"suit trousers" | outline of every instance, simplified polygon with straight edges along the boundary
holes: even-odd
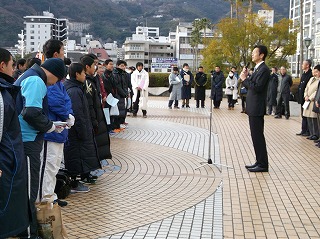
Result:
[[[311,136],[315,136],[319,137],[319,132],[317,118],[314,118],[306,117],[307,119],[310,135]]]
[[[303,110],[304,110],[302,106],[304,104],[301,104],[301,112],[302,122],[302,126],[301,133],[309,133],[309,131],[307,117],[303,116]]]
[[[264,133],[264,116],[249,116],[249,122],[252,140],[256,157],[256,161],[258,165],[264,168],[268,168],[268,158]]]
[[[281,116],[282,114],[282,101],[284,104],[285,112],[285,116],[289,117],[290,115],[289,100],[290,94],[281,94],[278,100],[277,105],[277,110],[276,115],[277,115]]]

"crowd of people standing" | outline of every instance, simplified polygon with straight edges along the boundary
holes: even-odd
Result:
[[[66,206],[67,202],[59,199],[55,193],[56,175],[62,167],[71,179],[71,192],[89,192],[90,188],[84,184],[93,182],[104,173],[104,169],[108,164],[107,160],[112,158],[110,146],[110,136],[127,128],[126,115],[132,108],[133,116],[137,116],[140,107],[145,119],[147,116],[147,108],[149,77],[148,73],[143,69],[143,64],[139,63],[129,71],[126,62],[119,60],[114,69],[112,59],[101,63],[94,54],[87,54],[81,57],[80,61],[71,63],[70,59],[64,59],[64,46],[61,41],[50,39],[44,44],[43,49],[46,59],[43,63],[39,58],[23,59],[18,60],[15,71],[13,58],[9,51],[0,48],[0,154],[0,168],[1,189],[0,200],[1,211],[0,218],[0,238],[15,236],[22,238],[38,238],[37,212],[36,203],[41,202],[44,197],[50,195],[59,206]]]

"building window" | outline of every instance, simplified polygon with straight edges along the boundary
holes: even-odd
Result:
[[[30,25],[30,28],[34,28],[34,25]]]
[[[34,34],[34,30],[31,30],[30,33],[33,34]]]
[[[34,36],[30,36],[30,39],[34,39]]]
[[[148,64],[148,60],[144,60],[144,64]]]
[[[34,45],[34,42],[30,42],[30,45]]]
[[[31,48],[31,51],[34,51],[34,48]]]

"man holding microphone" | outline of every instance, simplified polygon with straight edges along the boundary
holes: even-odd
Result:
[[[245,167],[251,172],[268,172],[268,157],[266,148],[266,144],[264,134],[264,118],[266,107],[266,99],[268,86],[268,82],[270,77],[270,72],[268,67],[264,62],[266,57],[268,53],[267,47],[262,45],[257,45],[254,49],[252,53],[252,60],[256,65],[253,74],[248,78],[248,70],[245,66],[240,76],[243,86],[247,88],[247,103],[246,112],[249,117],[249,122],[252,140],[256,157],[256,162],[252,165],[246,165]]]

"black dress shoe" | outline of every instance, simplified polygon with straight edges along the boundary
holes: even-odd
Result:
[[[319,143],[320,142],[319,138],[318,140],[314,140],[314,143]]]
[[[248,171],[253,172],[268,172],[268,168],[264,168],[259,166],[257,166],[253,168],[248,168]]]
[[[274,118],[279,119],[283,117],[279,115],[278,116],[277,114]]]
[[[245,165],[245,168],[250,169],[248,168],[253,168],[257,166],[257,162],[252,165]]]
[[[318,140],[319,138],[315,135],[308,137],[309,140]]]
[[[296,133],[297,136],[301,136],[305,133],[301,132],[300,133]]]
[[[301,136],[310,136],[310,134],[308,133],[305,133],[301,134]]]

